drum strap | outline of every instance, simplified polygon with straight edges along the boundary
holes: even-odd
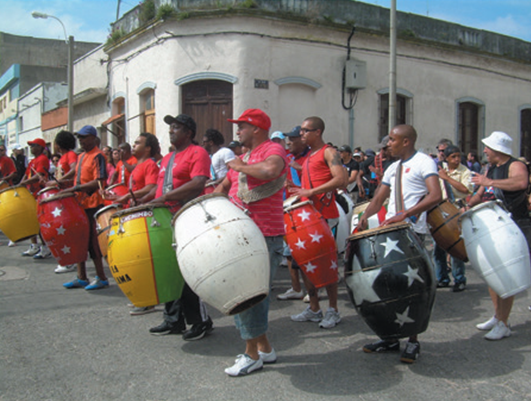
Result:
[[[443,180],[441,179],[443,183],[445,190],[446,194],[446,198],[452,203],[456,202],[455,201],[455,197],[451,186],[446,180]],[[448,166],[446,165],[442,162],[439,163],[439,164],[441,168],[445,169],[447,172],[448,174],[448,170],[444,167]]]
[[[402,165],[402,161],[400,160],[397,167],[395,175],[395,202],[396,214],[403,212],[404,212],[404,206],[402,188],[402,176],[403,170]]]
[[[163,189],[162,193],[165,194],[173,190],[173,175],[172,173],[174,161],[177,152],[173,152],[170,158],[166,167],[163,184]]]
[[[271,196],[283,188],[287,174],[283,174],[277,178],[264,184],[250,190],[248,186],[247,175],[241,172],[238,174],[238,190],[237,197],[247,204],[261,200]],[[243,158],[244,163],[248,161],[250,157],[251,151],[248,151]]]

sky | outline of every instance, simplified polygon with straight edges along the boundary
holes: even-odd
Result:
[[[34,19],[31,15],[31,11],[39,11],[59,18],[65,26],[68,35],[73,35],[76,41],[104,42],[110,32],[110,25],[116,18],[118,0],[0,0],[0,31],[18,35],[55,39],[64,39],[64,32],[60,23],[52,19]],[[531,0],[396,0],[398,10],[418,14],[452,22],[475,28],[487,30],[522,39],[531,42]],[[121,0],[120,16],[137,5],[140,0]],[[364,0],[364,2],[389,8],[392,0]]]

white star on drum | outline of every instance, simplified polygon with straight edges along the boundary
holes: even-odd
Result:
[[[401,327],[406,323],[412,323],[416,322],[412,319],[408,317],[409,309],[409,305],[402,314],[398,313],[396,313],[397,320],[396,318],[395,323],[398,323],[400,326]]]
[[[405,273],[402,274],[408,277],[408,287],[410,287],[415,280],[417,280],[422,283],[424,283],[424,281],[420,275],[418,273],[418,269],[412,269],[410,265],[407,265],[408,271]]]
[[[61,224],[61,227],[57,228],[57,234],[60,235],[64,235],[66,231],[66,230]]]
[[[331,263],[330,269],[335,270],[339,267],[338,266],[335,260],[332,260],[332,265]]]
[[[389,238],[386,238],[386,242],[384,243],[380,243],[381,246],[385,247],[385,251],[384,258],[388,256],[390,252],[395,251],[399,252],[400,254],[404,254],[404,253],[399,247],[398,249],[397,243],[400,241],[396,240],[394,241]]]
[[[352,290],[356,305],[360,306],[364,300],[373,303],[381,300],[373,288],[373,284],[380,273],[380,269],[375,269],[366,271],[362,271],[357,257],[355,257],[354,262],[353,271],[351,275],[346,278],[347,285]]]
[[[303,241],[299,238],[297,243],[295,245],[300,249],[306,249],[305,246],[305,241]]]
[[[298,215],[301,219],[301,221],[310,220],[310,213],[304,210],[302,211]]]
[[[52,213],[54,216],[55,217],[59,217],[61,214],[62,213],[62,209],[59,209],[57,206],[52,212]]]
[[[65,245],[62,249],[61,249],[64,254],[69,254],[70,252],[70,250],[71,248]]]
[[[319,235],[317,232],[314,234],[309,234],[312,239],[311,243],[315,242],[320,243],[320,239],[323,238],[323,235]]]
[[[306,270],[306,272],[309,273],[313,273],[313,272],[317,267],[315,264],[314,266],[311,262],[306,265],[305,264]]]

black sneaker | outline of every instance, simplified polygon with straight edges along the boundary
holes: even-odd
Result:
[[[182,336],[183,340],[190,341],[198,340],[202,338],[213,331],[213,323],[210,317],[208,317],[208,320],[197,324],[194,324],[191,329],[184,332]]]
[[[374,343],[367,344],[362,348],[364,352],[369,353],[391,352],[395,352],[399,351],[400,347],[399,341],[380,340]]]
[[[463,283],[458,283],[454,284],[452,291],[455,292],[461,292],[465,290],[466,288],[466,284],[462,282]]]
[[[449,287],[449,282],[438,282],[437,284],[437,288],[444,288]]]
[[[153,327],[149,330],[151,335],[160,335],[177,334],[181,334],[185,331],[186,327],[184,321],[179,321],[174,324],[172,324],[165,321],[157,327]]]
[[[420,353],[420,343],[415,341],[408,341],[406,345],[406,347],[400,358],[401,362],[410,364],[414,362],[417,360]]]

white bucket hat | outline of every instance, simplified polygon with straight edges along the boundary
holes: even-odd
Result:
[[[499,131],[493,131],[489,137],[482,139],[482,143],[493,150],[504,154],[512,156],[512,148],[511,150],[512,142],[512,138],[507,134],[503,132]]]

